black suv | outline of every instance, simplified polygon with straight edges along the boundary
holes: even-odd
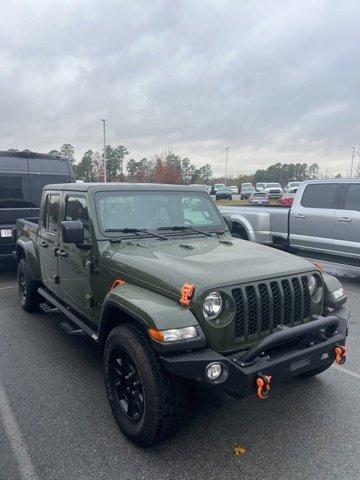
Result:
[[[68,158],[60,156],[43,154],[28,152],[10,152],[0,151],[0,259],[10,257],[15,247],[14,241],[12,237],[12,229],[15,227],[17,219],[27,217],[34,217],[38,216],[42,189],[46,184],[54,183],[75,182],[73,170]]]

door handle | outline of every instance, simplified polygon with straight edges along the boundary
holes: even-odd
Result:
[[[342,217],[338,219],[339,222],[344,223],[351,223],[352,221],[352,219],[348,217]]]
[[[301,214],[296,214],[295,213],[294,218],[299,219],[305,219],[305,215]]]
[[[38,244],[43,248],[48,248],[49,244],[47,242],[43,241]]]
[[[68,257],[69,255],[69,253],[64,250],[59,248],[60,247],[55,247],[53,250],[55,258],[56,257]]]

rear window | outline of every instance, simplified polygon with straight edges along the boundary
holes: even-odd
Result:
[[[0,175],[0,208],[22,208],[31,207],[32,205],[28,197],[28,193],[27,176],[21,175]]]
[[[44,173],[61,174],[65,174],[69,175],[69,171],[68,162],[65,160],[58,159],[28,158],[29,170],[30,173]]]
[[[16,157],[12,156],[1,156],[0,159],[0,171],[18,173],[16,172],[23,173],[28,173],[28,171],[27,158]]]
[[[301,202],[301,206],[308,208],[317,208],[330,209],[335,208],[338,192],[340,185],[333,183],[329,183],[327,184],[318,184],[308,185],[305,190]]]

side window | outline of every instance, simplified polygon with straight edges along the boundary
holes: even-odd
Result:
[[[347,210],[355,210],[360,211],[360,184],[350,184],[348,188],[344,204],[344,209]]]
[[[84,240],[86,243],[90,242],[90,232],[88,211],[86,199],[83,197],[71,196],[66,197],[65,210],[65,220],[79,220],[83,222],[84,228]]]
[[[51,232],[57,233],[58,228],[59,206],[60,195],[54,194],[48,194],[46,198],[45,208],[43,220],[43,228]]]
[[[326,184],[316,184],[308,185],[305,190],[301,202],[301,206],[308,208],[316,208],[331,209],[336,207],[336,202],[339,185],[340,184],[332,183]]]

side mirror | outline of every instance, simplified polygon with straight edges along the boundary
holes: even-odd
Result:
[[[225,216],[223,217],[225,222],[228,227],[228,229],[229,229],[231,233],[233,229],[233,222],[230,216]]]
[[[61,229],[62,239],[64,243],[68,243],[81,244],[84,242],[84,230],[83,223],[78,220],[72,221],[61,221]]]

